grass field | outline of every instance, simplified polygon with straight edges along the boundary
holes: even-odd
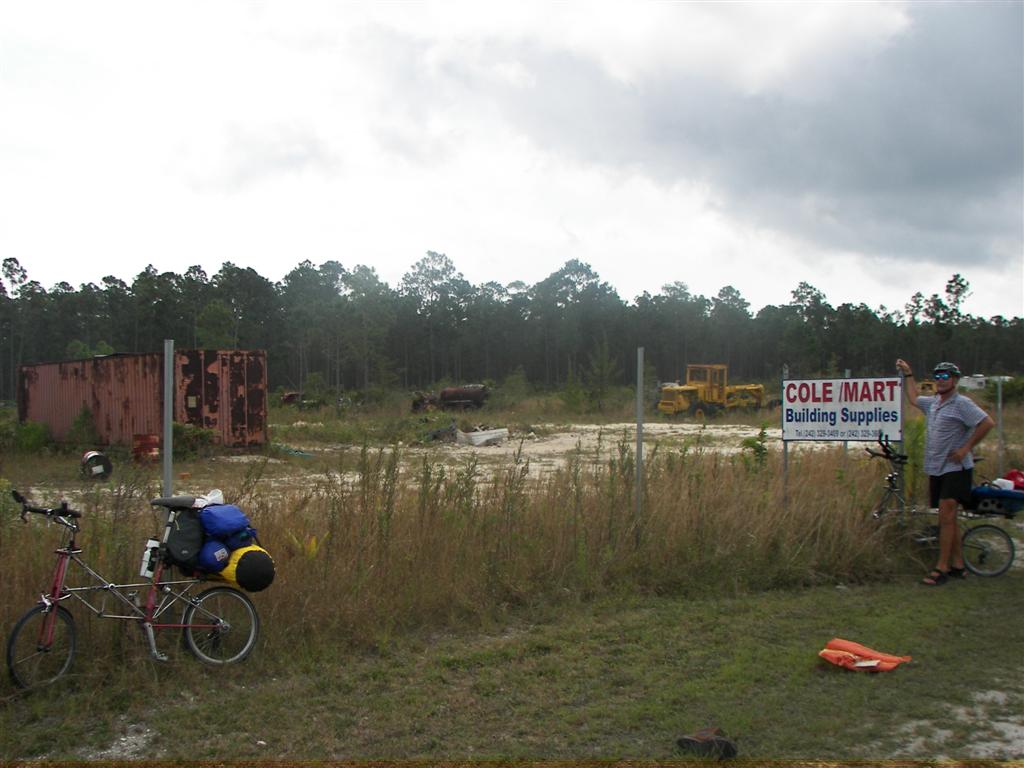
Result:
[[[669,759],[677,735],[716,724],[737,740],[743,757],[862,759],[899,756],[1022,757],[1024,571],[927,590],[916,583],[932,555],[900,547],[868,514],[883,470],[839,448],[793,454],[785,499],[779,450],[691,437],[649,447],[644,480],[645,504],[639,517],[633,502],[634,464],[629,441],[612,438],[605,454],[571,451],[557,471],[535,476],[517,453],[486,468],[474,457],[384,444],[322,450],[305,457],[281,450],[243,462],[219,455],[177,463],[178,481],[202,490],[215,486],[248,510],[278,565],[278,579],[269,591],[253,596],[265,626],[254,657],[235,668],[212,672],[189,658],[172,636],[162,639],[171,663],[152,662],[136,629],[77,613],[81,648],[67,686],[25,695],[0,683],[0,758],[323,759],[360,758]],[[159,471],[120,463],[111,483],[83,485],[73,457],[8,456],[0,470],[4,478],[42,503],[64,495],[86,514],[82,539],[91,563],[112,575],[133,573],[145,539],[160,523],[145,502],[158,493]],[[39,524],[24,526],[0,500],[0,631],[5,635],[48,578],[55,532]],[[870,676],[823,665],[815,654],[835,635],[916,659],[892,673]],[[1011,461],[1019,459],[1020,412],[1007,421]]]
[[[272,641],[239,667],[211,673],[179,652],[169,665],[151,661],[139,643],[126,647],[116,667],[92,675],[85,657],[68,689],[7,699],[0,711],[0,754],[4,757],[167,759],[553,759],[578,758],[662,760],[679,757],[674,738],[703,726],[718,725],[737,742],[742,758],[873,759],[897,757],[1020,759],[1024,678],[1020,650],[1024,637],[1024,581],[1019,570],[1001,579],[972,581],[929,591],[907,577],[888,584],[819,587],[717,598],[628,594],[517,611],[491,626],[468,631],[416,631],[363,651],[321,642],[316,651],[293,652]],[[875,675],[845,671],[819,661],[816,652],[835,635],[915,658],[893,672]]]

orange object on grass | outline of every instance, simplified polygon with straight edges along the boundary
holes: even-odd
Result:
[[[899,664],[911,661],[913,657],[907,656],[898,656],[881,652],[855,642],[833,637],[819,654],[820,657],[838,666],[858,671],[890,671],[896,668]]]

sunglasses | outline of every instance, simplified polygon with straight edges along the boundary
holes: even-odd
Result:
[[[932,377],[936,380],[947,380],[951,379],[951,375],[947,372],[935,372]]]

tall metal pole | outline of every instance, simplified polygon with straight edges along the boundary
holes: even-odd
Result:
[[[164,395],[163,410],[163,496],[173,496],[172,482],[173,462],[173,406],[176,393],[174,389],[174,339],[164,339],[164,384],[163,391]]]
[[[1005,470],[1005,442],[1003,428],[1003,410],[1002,406],[1003,400],[1002,396],[1003,386],[1003,377],[996,378],[997,392],[997,416],[998,434],[999,454],[998,473],[1000,477],[1004,476]]]
[[[785,400],[785,395],[784,390],[785,382],[789,377],[789,365],[784,365],[782,371],[782,380],[780,386],[780,392],[783,405],[780,416],[780,425],[783,429],[783,507],[786,507],[788,499],[788,442],[785,438],[785,430],[784,426],[785,412],[784,406]]]
[[[637,423],[636,450],[636,480],[635,485],[636,495],[635,505],[636,541],[639,546],[640,541],[643,489],[643,433],[644,399],[643,371],[644,365],[644,347],[637,347],[637,354],[636,417]]]

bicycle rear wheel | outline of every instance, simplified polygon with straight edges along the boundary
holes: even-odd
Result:
[[[76,644],[76,633],[72,615],[63,606],[49,607],[38,605],[21,617],[10,634],[6,650],[6,662],[11,678],[17,686],[27,689],[50,684],[69,670],[74,656]],[[45,639],[47,618],[53,618],[52,640],[46,644]]]
[[[191,653],[204,663],[216,665],[224,665],[243,660],[254,648],[259,631],[259,619],[254,605],[246,595],[231,587],[215,587],[199,594],[194,602],[187,607],[183,616],[185,642]]]
[[[965,565],[970,571],[980,576],[999,576],[1006,572],[1012,565],[1015,555],[1015,548],[1012,538],[1002,529],[992,524],[982,524],[968,529],[963,535],[962,544]]]

